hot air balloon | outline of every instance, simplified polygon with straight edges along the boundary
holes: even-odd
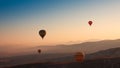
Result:
[[[40,30],[39,33],[39,34],[43,40],[44,36],[45,38],[46,32],[45,30],[44,30]]]
[[[39,55],[41,52],[41,50],[39,48],[38,51]]]
[[[81,52],[77,52],[75,55],[75,60],[78,62],[82,62],[84,59],[84,54]]]
[[[91,21],[90,21],[87,23],[91,26],[93,22]]]

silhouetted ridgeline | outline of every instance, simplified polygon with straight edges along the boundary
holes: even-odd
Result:
[[[60,63],[49,63],[51,62],[45,63],[39,63],[27,64],[21,65],[10,67],[5,67],[8,68],[120,68],[120,58],[119,57],[117,58],[106,58],[102,59],[90,60],[85,61],[81,63],[77,62],[68,62],[64,63],[66,62]]]
[[[8,66],[15,66],[17,65],[24,66],[24,64],[28,64],[31,66],[31,65],[34,66],[34,64],[29,64],[29,63],[35,63],[35,66],[37,65],[38,67],[40,65],[49,67],[47,65],[51,66],[51,68],[54,68],[54,66],[58,66],[57,68],[61,67],[62,66],[68,66],[72,67],[72,65],[78,66],[78,64],[81,66],[89,66],[91,64],[94,66],[99,66],[99,65],[101,66],[105,64],[106,65],[110,66],[111,65],[115,66],[119,66],[119,58],[118,58],[115,57],[120,57],[120,40],[103,40],[105,41],[92,42],[88,42],[74,45],[66,46],[65,45],[61,46],[54,46],[54,49],[53,46],[50,47],[51,49],[47,51],[50,51],[50,53],[35,54],[23,55],[11,57],[8,57],[0,58],[0,68],[3,67],[1,68]],[[85,56],[85,60],[88,60],[86,61],[85,62],[81,64],[77,63],[75,63],[75,61],[74,57],[75,53],[81,51],[83,49],[90,51],[97,50],[94,53],[90,54],[85,53],[88,55]],[[58,63],[63,62],[69,62],[69,63],[65,63],[61,65],[62,64],[54,64],[52,63],[57,63],[60,62]],[[52,62],[50,63],[43,63],[45,62]],[[116,46],[116,48],[113,48],[113,46]],[[60,52],[56,52],[56,50],[60,51]],[[36,62],[40,62],[41,63],[37,63],[36,65]],[[113,58],[117,58],[116,59],[111,59]],[[108,59],[110,59],[110,62],[109,60],[105,60]],[[101,60],[105,59],[104,61]],[[111,47],[110,48],[110,49],[107,48]],[[61,52],[60,50],[61,50],[63,51]],[[54,51],[54,53],[51,52]],[[70,63],[71,61],[73,63]],[[65,52],[68,51],[70,52]],[[115,61],[114,63],[112,62]],[[111,67],[107,67],[109,68]],[[101,50],[98,50],[99,49]],[[84,53],[84,50],[83,51]],[[26,66],[28,65],[25,65]]]
[[[95,41],[91,42],[93,41],[89,42],[85,42],[77,44],[65,45],[50,46],[39,46],[35,48],[40,48],[43,52],[48,53],[73,53],[81,51],[86,53],[87,54],[93,53],[98,51],[105,50],[107,49],[120,47],[120,39],[116,39],[118,40],[109,40]]]
[[[60,53],[56,54],[47,54],[43,55],[45,54],[37,55],[33,55],[19,56],[8,58],[0,59],[3,60],[0,64],[0,67],[11,66],[15,66],[17,68],[16,65],[20,65],[21,68],[23,67],[24,68],[23,66],[26,66],[24,67],[28,66],[28,68],[29,68],[29,65],[31,68],[31,65],[34,66],[47,66],[46,68],[49,66],[46,65],[52,66],[50,67],[54,68],[54,66],[59,66],[56,68],[63,66],[69,66],[71,67],[75,65],[76,66],[80,66],[78,65],[83,66],[87,66],[92,64],[92,66],[97,66],[101,65],[99,66],[107,65],[108,67],[109,68],[109,65],[111,68],[111,65],[115,66],[119,66],[120,60],[120,48],[112,48],[110,49],[99,51],[98,52],[86,55],[85,60],[86,61],[81,64],[77,63],[75,63],[74,55],[72,54],[58,54]],[[49,63],[43,63],[45,62],[51,62]],[[68,62],[69,63],[64,63],[64,62]],[[30,64],[30,63],[34,63],[34,64]],[[40,63],[35,63],[38,62]],[[55,64],[58,63],[60,64]],[[62,62],[62,66],[61,64]],[[116,58],[117,57],[119,58]],[[24,65],[25,64],[27,65]]]
[[[86,57],[86,59],[92,59],[103,58],[107,58],[120,57],[120,47],[116,48],[113,48],[105,50],[103,50],[90,54],[89,53]]]

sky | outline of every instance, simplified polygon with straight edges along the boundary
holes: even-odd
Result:
[[[120,0],[0,0],[0,46],[8,47],[9,46],[14,46],[19,47],[19,45],[24,47],[25,46],[29,46],[48,45],[61,44],[78,43],[82,41],[94,40],[113,39],[119,39],[120,37],[120,26],[119,28],[120,22]],[[38,33],[40,29],[45,29],[47,33],[44,39],[42,40]],[[93,21],[93,22],[92,26],[89,26],[88,23],[89,20]]]

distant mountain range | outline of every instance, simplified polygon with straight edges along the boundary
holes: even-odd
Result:
[[[38,54],[37,51],[39,49],[40,49],[43,51],[40,53],[45,54],[49,54],[53,53],[51,54],[62,53],[75,53],[81,51],[85,53],[86,54],[92,53],[102,50],[104,50],[112,48],[120,47],[120,39],[116,39],[118,40],[108,40],[96,41],[92,42],[91,40],[91,42],[87,42],[76,44],[63,45],[59,45],[53,46],[54,45],[43,46],[27,47],[21,46],[23,47],[17,46],[19,48],[16,48],[16,46],[10,47],[6,47],[8,48],[2,47],[2,48],[0,47],[1,48],[0,51],[0,58],[8,56],[15,56],[20,55],[18,56],[23,55],[34,54]],[[9,53],[8,51],[9,49]]]
[[[120,47],[116,48],[113,48],[105,50],[102,50],[94,53],[88,54],[85,55],[85,60],[90,60],[103,59],[117,58],[120,58]],[[60,58],[62,57],[55,59],[57,58],[53,59],[51,59],[51,61],[54,60],[53,61],[57,62],[61,62],[65,61],[63,62],[68,61],[72,61],[70,62],[75,61],[74,56],[76,54],[72,54],[72,55],[67,56]]]
[[[120,57],[120,39],[116,40],[106,40],[94,42],[87,42],[79,44],[65,45],[49,46],[39,46],[34,48],[30,48],[28,51],[33,53],[26,53],[26,55],[21,55],[12,57],[0,58],[0,67],[9,65],[13,65],[24,64],[28,63],[41,62],[56,62],[75,61],[74,58],[75,53],[78,52],[82,51],[83,52],[86,54],[86,59],[90,59],[105,58]],[[42,53],[41,54],[37,53],[37,50],[35,49],[41,49],[42,51]]]
[[[11,65],[9,66],[13,65],[17,65],[30,63],[43,62],[50,62],[48,63],[55,62],[74,62],[75,61],[74,56],[75,54],[66,53],[62,54],[63,53],[59,53],[57,54],[46,54],[34,55],[36,54],[30,55],[18,56],[6,58],[0,59],[1,60],[2,60],[0,63],[0,67],[8,66]],[[119,57],[120,59],[120,47],[118,48],[113,48],[105,50],[100,51],[90,54],[86,54],[85,56],[85,60],[90,60],[103,59],[118,58]]]
[[[86,42],[78,44],[64,45],[49,46],[39,46],[35,48],[37,49],[41,49],[43,53],[73,53],[81,51],[87,54],[96,52],[102,50],[104,50],[112,48],[120,47],[120,39],[116,39],[118,40],[106,40],[100,41],[90,42]]]
[[[120,47],[118,48],[113,48],[105,50],[100,51],[90,54],[89,54],[85,57],[88,59],[94,59],[107,58],[113,58],[120,57]]]

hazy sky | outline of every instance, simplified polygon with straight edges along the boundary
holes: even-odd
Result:
[[[42,45],[57,44],[73,42],[77,42],[89,40],[93,40],[100,39],[98,40],[105,39],[119,39],[120,37],[120,0],[0,0],[0,46],[4,45],[24,45],[29,46],[38,45]],[[43,41],[38,34],[38,31],[41,29],[46,29],[47,33]],[[93,25],[91,27],[88,25],[88,21],[91,20],[93,21]]]

